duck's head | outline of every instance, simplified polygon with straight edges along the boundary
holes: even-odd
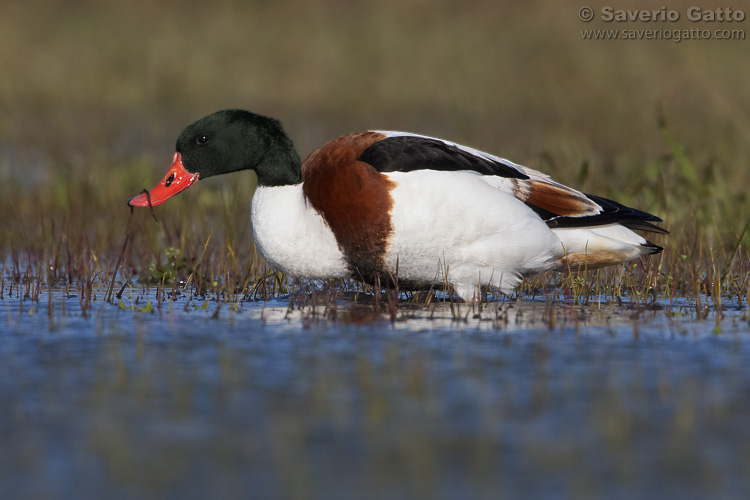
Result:
[[[149,191],[128,200],[128,206],[152,206],[161,204],[169,198],[193,185],[199,180],[215,175],[248,169],[256,170],[259,185],[272,186],[295,184],[301,181],[299,158],[290,140],[277,120],[242,110],[223,110],[205,117],[188,126],[179,136],[171,166],[162,180]]]

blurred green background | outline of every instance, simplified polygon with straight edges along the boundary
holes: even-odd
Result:
[[[660,214],[673,234],[670,244],[678,254],[697,241],[730,249],[740,240],[749,212],[745,196],[750,156],[750,63],[747,40],[583,40],[582,28],[746,28],[748,21],[726,25],[686,22],[683,5],[679,23],[583,23],[577,13],[585,3],[472,1],[216,1],[16,1],[4,6],[0,22],[0,193],[3,213],[0,245],[4,254],[40,254],[63,244],[98,255],[118,254],[129,215],[125,200],[157,182],[168,167],[177,135],[188,123],[220,108],[240,107],[281,119],[303,157],[325,141],[343,133],[371,128],[413,131],[461,142],[550,173],[559,181]],[[158,210],[165,231],[149,230],[150,216],[141,210],[135,246],[159,255],[161,246],[192,243],[200,249],[213,226],[213,244],[252,245],[248,225],[252,176],[243,174],[206,182]],[[615,8],[653,8],[653,2],[628,2]],[[145,264],[129,252],[127,258],[134,270]],[[700,4],[705,10],[725,4],[706,0]]]

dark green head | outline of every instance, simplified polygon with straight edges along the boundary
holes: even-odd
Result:
[[[179,136],[176,146],[176,151],[181,154],[186,171],[199,174],[200,178],[241,170],[252,169],[256,171],[260,185],[272,186],[301,183],[300,160],[291,141],[284,131],[279,121],[243,110],[224,110],[212,114],[197,121],[186,128]]]
[[[259,186],[280,186],[301,183],[301,163],[292,143],[277,120],[242,110],[222,110],[197,121],[185,129],[178,138],[172,165],[160,183],[151,190],[129,200],[129,206],[146,206],[159,204],[203,178],[250,168],[257,173]]]

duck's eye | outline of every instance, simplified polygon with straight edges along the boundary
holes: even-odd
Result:
[[[201,135],[196,138],[196,143],[200,145],[204,145],[208,143],[210,141],[209,140],[208,136],[204,135]]]
[[[169,187],[171,185],[175,178],[175,174],[173,173],[169,175],[165,181],[165,187]]]

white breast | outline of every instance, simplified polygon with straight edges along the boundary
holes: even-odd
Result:
[[[258,187],[253,197],[251,217],[254,237],[259,251],[270,266],[292,276],[303,278],[335,277],[348,277],[346,263],[332,232],[320,214],[307,204],[303,195],[301,184],[297,185],[274,187]]]

